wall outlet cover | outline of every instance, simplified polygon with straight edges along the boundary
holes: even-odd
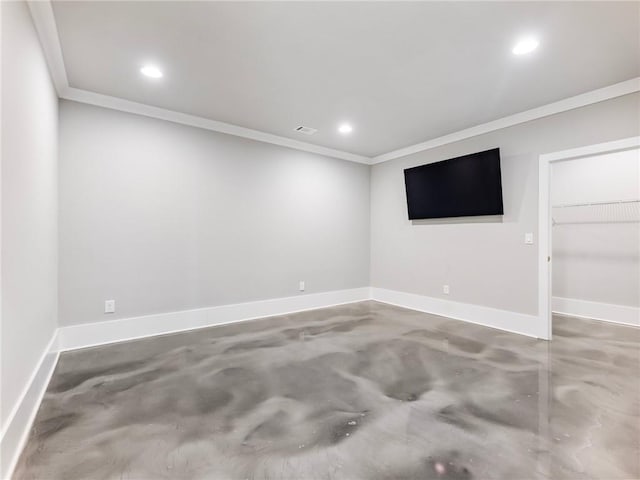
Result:
[[[104,312],[105,314],[110,313],[115,313],[115,300],[106,300],[105,303],[104,308]]]

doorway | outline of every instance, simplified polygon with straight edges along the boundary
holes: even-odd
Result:
[[[625,139],[540,155],[539,160],[539,242],[538,296],[538,315],[540,324],[544,326],[543,331],[546,331],[546,339],[551,340],[552,336],[552,273],[553,269],[552,246],[552,217],[551,186],[551,168],[554,162],[560,162],[637,149],[640,147],[640,137],[633,137]]]

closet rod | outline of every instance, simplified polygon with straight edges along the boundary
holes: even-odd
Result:
[[[563,208],[572,207],[587,206],[610,205],[622,204],[635,203],[640,202],[640,199],[636,199],[632,200],[625,200],[611,201],[593,202],[585,203],[567,204],[553,205],[552,208]]]

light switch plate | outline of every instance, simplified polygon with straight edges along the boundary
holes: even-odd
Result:
[[[533,233],[525,233],[525,236],[524,243],[528,245],[532,245],[534,243],[533,238]]]

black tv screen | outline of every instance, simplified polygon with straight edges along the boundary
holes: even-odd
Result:
[[[503,215],[503,206],[499,147],[498,148],[424,165],[404,170],[409,219],[419,219],[491,215]]]

